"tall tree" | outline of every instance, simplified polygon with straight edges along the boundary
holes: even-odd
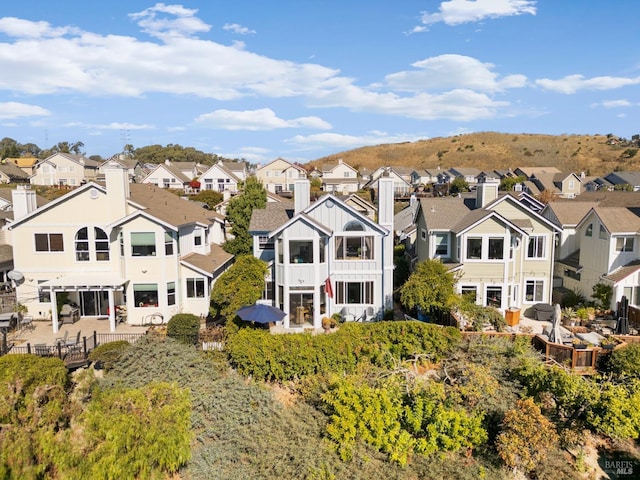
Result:
[[[223,316],[229,320],[235,318],[235,312],[241,307],[255,303],[261,296],[265,286],[265,276],[267,272],[267,264],[251,255],[243,255],[236,258],[235,263],[216,280],[211,295],[211,302],[216,314]]]
[[[266,191],[260,181],[254,177],[250,177],[245,181],[244,190],[242,194],[231,199],[227,211],[227,219],[232,226],[231,233],[234,237],[232,240],[227,241],[224,245],[225,251],[237,255],[252,254],[252,240],[248,230],[253,209],[264,209],[266,205]]]
[[[435,259],[429,259],[417,264],[415,271],[410,275],[408,280],[400,289],[400,296],[402,304],[410,309],[419,308],[424,312],[428,312],[434,309],[444,309],[452,307],[456,298],[455,289],[455,285],[458,279],[456,274],[448,270],[444,264],[439,260]]]

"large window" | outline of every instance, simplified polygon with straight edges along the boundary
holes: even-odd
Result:
[[[373,245],[373,236],[336,236],[336,259],[341,260],[350,260],[365,259],[370,260],[374,258]]]
[[[201,278],[187,278],[187,298],[205,298],[205,279]]]
[[[89,248],[88,229],[87,227],[83,227],[76,232],[75,241],[76,261],[89,261],[90,257]]]
[[[98,261],[108,261],[110,248],[108,236],[103,230],[97,227],[93,227],[93,238],[90,238],[90,234],[91,230],[87,227],[83,227],[76,232],[75,239],[75,252],[77,261],[89,261],[91,256],[90,245],[93,242],[95,249],[95,259]]]
[[[35,250],[38,252],[60,252],[64,251],[63,242],[63,235],[55,233],[48,233],[40,234],[36,233],[34,236],[35,242]]]
[[[336,304],[373,304],[373,281],[359,282],[350,282],[336,281]]]
[[[167,285],[167,303],[169,306],[177,304],[176,303],[176,299],[175,282],[168,282]]]
[[[504,238],[489,238],[488,243],[488,259],[504,259]]]
[[[434,237],[435,247],[435,256],[449,257],[449,233],[435,233]]]
[[[142,284],[133,284],[134,301],[136,306],[141,307],[158,307],[158,285],[154,283]]]
[[[527,258],[545,258],[545,236],[531,236],[528,241]]]
[[[156,256],[155,232],[132,232],[131,236],[132,256]]]
[[[502,286],[486,286],[486,306],[497,308],[501,308],[502,302]]]
[[[541,280],[527,280],[525,283],[525,301],[530,302],[543,302],[544,282]]]
[[[467,239],[467,259],[482,259],[482,238],[471,237]]]
[[[616,240],[616,251],[621,252],[632,252],[634,248],[634,237],[618,237]]]
[[[471,302],[476,303],[477,299],[477,286],[473,285],[465,285],[461,286],[461,295]]]
[[[313,263],[313,242],[306,240],[293,240],[289,242],[289,259],[290,263],[294,263],[298,264],[303,263]]]

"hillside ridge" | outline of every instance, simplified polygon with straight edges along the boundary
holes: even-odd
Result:
[[[412,142],[362,147],[329,155],[307,163],[311,167],[341,159],[352,167],[374,169],[380,166],[409,166],[417,169],[463,167],[475,167],[481,170],[503,169],[530,166],[554,166],[563,171],[584,172],[588,175],[597,176],[606,174],[612,171],[640,170],[640,160],[636,154],[640,143],[636,137],[633,142],[611,134],[603,135],[552,135],[521,133],[515,134],[491,132],[480,132],[444,137],[439,137]]]

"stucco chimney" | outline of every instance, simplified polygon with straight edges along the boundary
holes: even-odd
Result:
[[[109,207],[113,210],[114,218],[120,218],[126,216],[126,202],[130,195],[130,191],[128,171],[116,162],[110,162],[104,167],[105,177],[105,181],[107,192],[107,197],[109,200]]]
[[[294,213],[297,214],[306,208],[310,203],[310,183],[308,179],[296,179],[294,185]]]
[[[476,187],[476,208],[481,208],[493,201],[498,197],[498,191],[499,183],[497,179],[485,177],[482,182],[478,183]]]
[[[30,185],[18,185],[16,189],[12,190],[12,205],[14,217],[14,220],[24,217],[33,211],[37,208],[36,196],[36,192],[30,188]]]

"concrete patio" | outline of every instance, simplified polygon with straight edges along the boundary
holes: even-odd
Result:
[[[95,332],[99,334],[145,334],[149,326],[130,325],[123,323],[117,325],[115,333],[110,331],[109,320],[105,317],[83,317],[72,324],[61,324],[58,333],[54,334],[51,320],[37,320],[33,322],[31,327],[18,328],[8,333],[7,338],[8,345],[19,346],[41,344],[52,345],[56,344],[56,339],[64,337],[66,332],[68,332],[67,339],[75,339],[79,331],[80,333],[80,339],[91,336]]]

